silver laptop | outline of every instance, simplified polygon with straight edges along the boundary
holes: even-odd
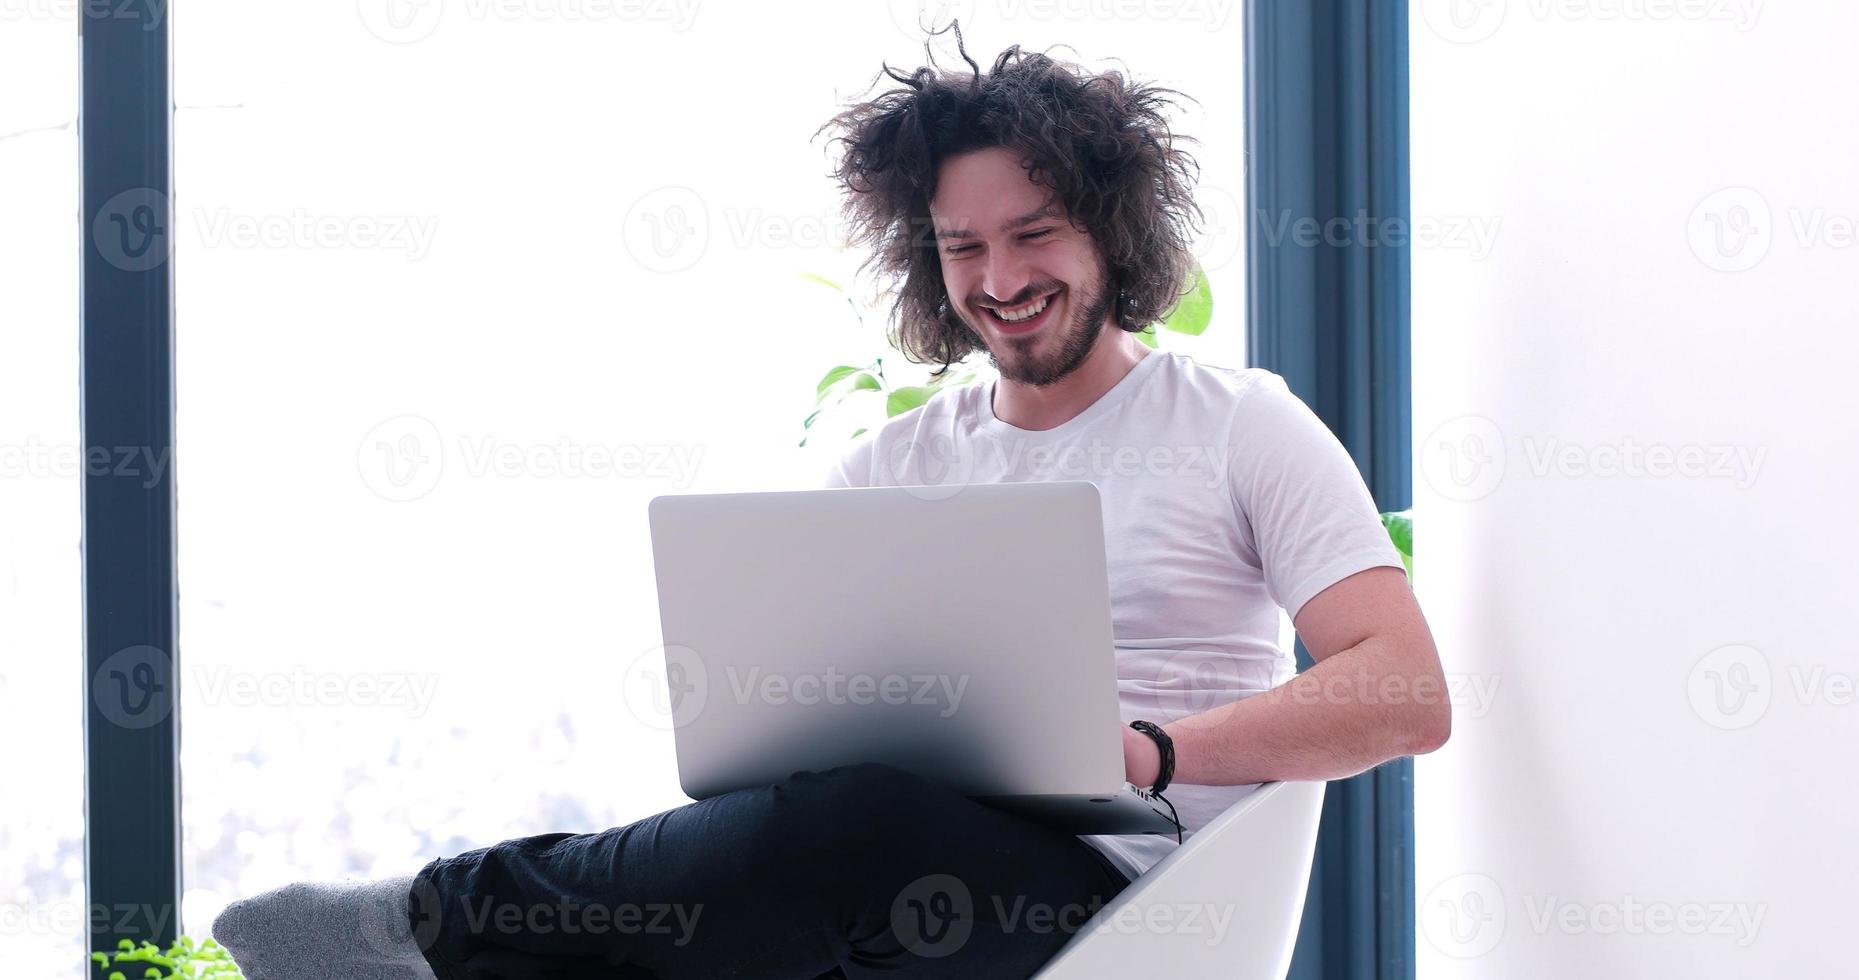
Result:
[[[1173,820],[1125,781],[1100,498],[1089,481],[662,495],[648,505],[666,664],[663,678],[682,788],[694,799],[781,781],[794,772],[876,761],[912,771],[973,798],[1079,834],[1175,834]]]

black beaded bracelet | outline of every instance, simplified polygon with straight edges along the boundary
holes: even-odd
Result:
[[[1145,720],[1131,722],[1130,727],[1147,735],[1156,742],[1160,755],[1160,765],[1158,777],[1148,791],[1158,795],[1165,790],[1173,777],[1175,766],[1174,749],[1172,739],[1160,726]]]

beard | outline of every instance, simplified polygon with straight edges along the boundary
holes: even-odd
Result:
[[[1053,384],[1070,375],[1087,359],[1103,329],[1112,299],[1101,274],[1078,303],[1072,303],[1072,294],[1067,291],[1066,298],[1072,313],[1070,319],[1053,330],[1041,332],[1029,337],[1005,337],[998,339],[1003,349],[997,350],[985,344],[990,364],[1003,379],[1035,387],[1043,387]],[[1042,345],[1055,347],[1042,356],[1038,350]],[[1051,345],[1046,342],[1047,333],[1052,335]]]

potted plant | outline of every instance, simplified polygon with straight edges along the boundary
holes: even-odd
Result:
[[[211,939],[199,942],[185,935],[179,937],[165,951],[146,940],[139,945],[127,939],[119,941],[117,954],[93,953],[90,960],[102,971],[103,980],[243,980],[243,976],[228,952]]]

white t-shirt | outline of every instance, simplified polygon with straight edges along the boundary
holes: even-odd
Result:
[[[991,380],[950,388],[858,438],[826,475],[826,486],[908,486],[1088,479],[1098,488],[1102,502],[1122,720],[1148,719],[1162,724],[1274,688],[1295,674],[1294,652],[1280,647],[1281,607],[1294,617],[1308,599],[1357,571],[1402,563],[1352,458],[1318,417],[1272,371],[1208,367],[1176,352],[1151,351],[1099,399],[1062,425],[1042,431],[1022,430],[994,417]],[[1258,786],[1205,786],[1176,783],[1163,794],[1174,804],[1186,833],[1193,833]],[[1173,836],[1083,836],[1133,880],[1177,846]]]

